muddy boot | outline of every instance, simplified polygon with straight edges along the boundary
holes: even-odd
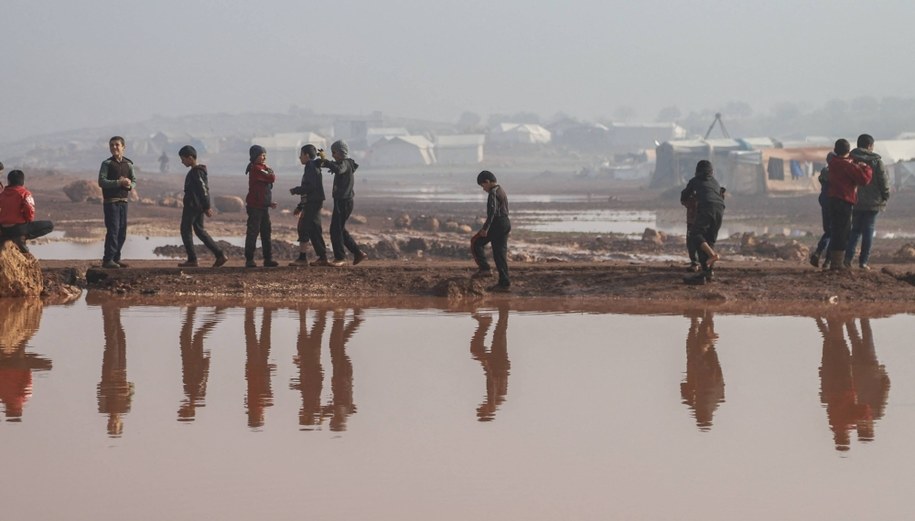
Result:
[[[683,283],[690,285],[703,285],[707,283],[706,275],[706,271],[701,271],[701,272],[684,277],[683,278]]]
[[[28,254],[29,250],[26,244],[26,236],[18,236],[14,238],[13,237],[12,242],[17,246],[21,253]]]
[[[829,253],[830,271],[838,271],[846,269],[844,262],[845,250],[839,250],[837,251],[830,251]]]
[[[817,268],[819,267],[820,257],[820,253],[822,252],[817,251],[810,254],[809,260],[810,264],[814,267]]]

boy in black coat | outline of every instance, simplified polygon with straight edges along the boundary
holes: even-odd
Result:
[[[306,246],[310,240],[318,259],[311,263],[312,266],[329,266],[326,255],[326,244],[323,238],[320,212],[322,208],[325,197],[318,151],[314,145],[309,144],[301,148],[299,161],[304,165],[304,172],[300,186],[290,189],[291,195],[300,195],[301,200],[293,213],[299,216],[297,228],[300,249],[299,257],[290,264],[297,266],[307,266]]]
[[[179,156],[183,165],[190,168],[185,178],[184,189],[183,209],[180,230],[182,239],[187,255],[187,261],[178,264],[179,267],[198,267],[198,262],[193,243],[192,230],[216,258],[213,267],[219,267],[226,263],[227,257],[204,228],[204,216],[209,217],[213,214],[210,201],[206,166],[197,163],[197,153],[193,146],[185,145],[179,151]]]
[[[477,184],[488,193],[487,204],[487,218],[481,229],[471,240],[471,250],[478,267],[477,276],[485,276],[490,274],[490,268],[484,253],[485,244],[491,243],[494,262],[498,273],[498,283],[489,289],[495,291],[509,291],[510,285],[507,258],[507,243],[511,228],[508,206],[508,198],[492,173],[484,170],[477,176]]]
[[[689,231],[688,239],[697,252],[702,271],[698,276],[684,279],[688,282],[702,283],[713,280],[713,264],[721,258],[713,248],[722,222],[725,208],[724,199],[724,190],[713,176],[713,167],[709,160],[700,160],[696,167],[696,174],[688,183],[681,193],[681,203],[685,202],[692,196],[696,197],[698,204],[695,223]]]

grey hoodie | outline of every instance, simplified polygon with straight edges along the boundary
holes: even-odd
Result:
[[[889,178],[880,155],[861,148],[855,148],[850,154],[852,158],[865,162],[873,169],[873,176],[872,180],[869,184],[858,187],[857,198],[857,202],[854,207],[855,210],[864,211],[880,211],[884,210],[890,195],[889,188]]]

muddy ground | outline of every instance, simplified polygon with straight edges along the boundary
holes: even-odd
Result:
[[[288,194],[288,188],[297,184],[297,177],[281,178],[274,189],[280,207],[272,213],[274,238],[282,268],[243,269],[240,247],[228,247],[231,261],[223,268],[178,269],[174,258],[132,261],[127,270],[99,270],[98,261],[76,260],[41,261],[51,283],[70,282],[100,291],[123,295],[227,297],[260,300],[432,296],[456,299],[525,298],[534,297],[651,302],[697,301],[722,303],[847,306],[884,305],[903,310],[915,309],[915,260],[910,254],[915,234],[915,193],[893,193],[888,211],[879,218],[871,271],[823,272],[808,265],[805,257],[819,234],[819,210],[814,193],[795,197],[729,197],[724,226],[746,223],[769,232],[750,236],[738,234],[720,239],[718,248],[723,254],[714,282],[699,286],[685,285],[685,237],[648,234],[645,238],[608,233],[543,233],[514,229],[510,245],[513,285],[511,293],[495,295],[486,289],[495,281],[472,279],[473,265],[468,252],[469,229],[476,230],[483,211],[481,202],[411,199],[390,195],[436,190],[473,191],[472,175],[401,176],[368,172],[357,185],[356,216],[349,229],[370,254],[370,260],[354,268],[298,268],[285,266],[296,255],[294,207],[298,199]],[[512,209],[563,210],[609,209],[657,211],[659,218],[677,222],[684,216],[674,190],[650,191],[637,182],[622,182],[560,174],[516,175],[501,178],[510,198],[530,194],[587,195],[575,202],[512,203]],[[99,203],[71,202],[61,188],[77,179],[94,179],[93,172],[28,172],[27,184],[36,197],[40,218],[51,218],[67,240],[97,239],[104,231]],[[177,230],[181,209],[151,204],[131,203],[130,234],[175,237],[174,246],[157,253],[182,255]],[[180,193],[183,175],[143,174],[138,189],[141,197],[157,202]],[[244,213],[222,213],[206,221],[208,230],[219,237],[244,235]],[[245,195],[245,176],[213,176],[210,183],[213,195]],[[202,251],[201,266],[208,266],[213,259]],[[325,218],[325,240],[330,218]],[[403,226],[406,214],[412,225]]]

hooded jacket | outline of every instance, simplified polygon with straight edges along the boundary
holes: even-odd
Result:
[[[339,200],[354,199],[354,174],[359,165],[352,159],[346,156],[341,162],[331,161],[332,162],[325,161],[321,164],[328,168],[334,175],[332,194],[333,199]]]
[[[196,165],[189,170],[186,176],[184,186],[184,198],[183,203],[185,208],[198,209],[205,212],[209,209],[211,204],[207,176],[207,170],[205,165]]]
[[[721,188],[716,178],[711,174],[701,173],[697,172],[695,176],[688,182],[686,186],[681,192],[680,202],[685,205],[689,200],[690,196],[694,195],[698,202],[698,207],[709,206],[716,206],[725,207],[724,199],[721,193]]]
[[[246,172],[249,178],[249,186],[248,193],[246,197],[246,206],[253,208],[264,209],[270,208],[272,201],[272,188],[275,181],[276,177],[272,169],[265,164],[249,163]]]
[[[291,192],[296,195],[300,195],[302,204],[320,202],[325,200],[321,168],[319,159],[311,159],[304,166],[304,171],[300,186],[293,188]]]
[[[845,201],[851,204],[857,204],[857,187],[866,185],[871,182],[873,172],[869,165],[853,161],[851,157],[833,157],[828,161],[829,176],[828,189],[828,197]]]
[[[0,225],[7,226],[27,223],[34,221],[35,209],[34,200],[32,194],[23,186],[6,186],[0,193]]]
[[[889,186],[889,178],[882,160],[881,156],[866,149],[856,148],[850,153],[851,157],[868,164],[872,170],[872,179],[870,183],[859,188],[857,195],[857,202],[854,209],[864,211],[880,211],[884,210],[890,195]]]

